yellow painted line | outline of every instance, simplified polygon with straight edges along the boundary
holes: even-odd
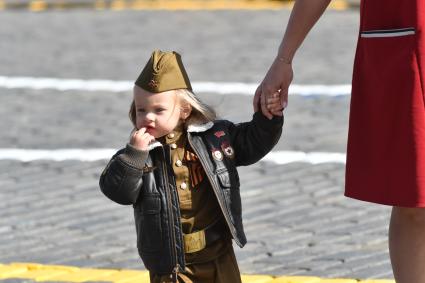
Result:
[[[63,270],[37,269],[33,269],[35,270],[28,270],[25,272],[18,274],[16,277],[27,279],[33,279],[37,281],[46,281],[57,276],[70,274],[69,273],[69,271]]]
[[[31,279],[40,282],[54,281],[59,282],[75,282],[77,283],[87,281],[100,281],[118,283],[149,283],[149,275],[148,271],[134,270],[104,269],[81,268],[69,266],[51,265],[45,265],[34,263],[12,263],[10,264],[0,264],[0,279],[16,278]],[[395,280],[362,280],[337,278],[331,279],[315,277],[301,276],[283,276],[277,277],[265,275],[242,275],[242,279],[243,283],[395,283]]]
[[[358,283],[358,281],[354,279],[341,279],[335,278],[337,279],[322,279],[318,282],[323,283]]]
[[[80,270],[80,268],[72,266],[54,265],[47,265],[35,263],[19,262],[14,262],[9,265],[9,266],[14,267],[24,267],[31,270],[38,269],[60,270],[65,270],[70,272],[74,272]]]
[[[212,1],[188,0],[179,0],[175,1],[159,0],[154,1],[138,0],[130,1],[120,0],[116,0],[111,4],[111,9],[116,10],[132,9],[135,10],[256,10],[273,9],[271,10],[280,9],[292,9],[294,2],[292,1],[275,1],[261,0],[243,1],[216,0]],[[329,4],[329,9],[336,10],[345,10],[350,8],[350,5],[344,0],[334,0]]]
[[[54,10],[61,10],[77,8],[86,8],[98,10],[104,10],[109,9],[114,11],[133,10],[267,10],[292,9],[294,1],[288,0],[279,1],[267,0],[94,0],[86,2],[77,2],[65,0],[60,0],[52,2],[48,2],[45,0],[30,0],[26,3],[16,3],[10,0],[0,0],[0,10],[11,9],[18,9],[27,8],[31,11],[36,12],[53,9]],[[352,5],[345,0],[332,0],[328,9],[339,10],[344,10],[349,9]]]
[[[135,10],[251,10],[272,9],[270,10],[291,8],[294,3],[286,2],[259,0],[246,1],[240,0],[233,0],[235,1],[223,0],[206,1],[198,0],[179,0],[175,1],[159,0],[153,1],[137,0],[130,2],[126,2],[123,0],[116,0],[111,3],[111,10],[118,10],[130,9]]]
[[[115,273],[104,276],[97,277],[95,281],[105,281],[119,283],[133,283],[146,282],[150,282],[149,274],[150,273],[146,271],[128,270],[119,270],[121,271]]]
[[[104,0],[96,0],[94,6],[95,9],[98,10],[103,10],[107,8],[106,4]]]
[[[343,0],[332,0],[329,6],[330,9],[337,10],[346,10],[350,8],[350,4]]]
[[[29,10],[34,12],[38,12],[46,10],[48,6],[46,1],[41,0],[34,0],[29,3]]]
[[[272,283],[316,283],[320,282],[321,279],[318,277],[313,277],[295,276],[282,276],[284,277],[279,277],[273,280]]]
[[[110,8],[113,10],[120,11],[120,10],[124,10],[128,8],[128,5],[126,1],[124,0],[115,0],[111,2],[111,4]]]
[[[15,277],[15,278],[19,276],[19,274],[21,274],[27,272],[27,268],[25,267],[14,266],[2,265],[4,266],[0,266],[0,279],[12,278]]]
[[[107,276],[112,275],[120,271],[116,270],[102,269],[89,269],[83,268],[79,270],[74,272],[70,272],[66,274],[59,275],[49,278],[49,280],[54,281],[78,282],[93,281],[99,281],[98,278],[103,278]]]
[[[256,283],[272,283],[274,279],[272,276],[262,275],[241,275],[242,280],[243,282]]]
[[[44,265],[33,263],[12,263],[11,266],[16,267],[26,268],[26,271],[14,276],[16,278],[33,279],[37,281],[47,281],[51,278],[61,275],[68,274],[75,271],[79,268],[64,266],[54,266]]]

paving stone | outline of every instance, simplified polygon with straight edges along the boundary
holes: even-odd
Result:
[[[175,49],[181,52],[193,81],[236,81],[254,83],[260,81],[272,59],[282,34],[282,24],[289,16],[287,11],[146,12],[95,13],[88,11],[52,12],[37,14],[26,13],[24,18],[17,12],[4,11],[0,19],[0,75],[92,79],[133,80],[153,48]],[[244,249],[234,248],[243,273],[358,278],[392,278],[387,249],[387,231],[390,208],[347,199],[343,196],[345,168],[343,164],[318,164],[294,163],[279,165],[269,162],[260,162],[252,166],[240,168],[243,214],[248,243]],[[85,267],[144,269],[137,252],[132,207],[114,204],[102,195],[98,187],[98,178],[108,160],[89,162],[69,161],[57,162],[45,161],[23,162],[0,160],[0,263],[27,261],[49,264],[64,264]],[[131,96],[130,92],[114,93],[0,88],[1,102],[0,112],[1,148],[57,149],[62,148],[121,148],[127,143],[131,125],[127,117]],[[300,50],[294,63],[295,83],[349,84],[357,30],[358,16],[355,11],[327,12]],[[287,150],[345,152],[350,97],[309,97],[291,96],[285,119],[284,134],[274,150]],[[214,93],[201,93],[199,98],[213,105],[221,116],[237,122],[250,119],[252,112],[252,96],[236,95],[220,96]],[[31,282],[8,278],[0,283]],[[169,25],[158,25],[157,19],[165,17]],[[71,23],[75,30],[71,33],[67,32]],[[175,33],[176,29],[185,31],[184,35]]]

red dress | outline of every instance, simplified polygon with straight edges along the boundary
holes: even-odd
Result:
[[[425,41],[423,32],[425,23],[425,0],[363,0],[361,8],[360,30],[354,67],[347,154],[346,179],[346,196],[366,201],[394,206],[413,207],[425,207],[425,105],[424,98],[425,64]]]

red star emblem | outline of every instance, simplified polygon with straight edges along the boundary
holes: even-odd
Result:
[[[221,136],[225,136],[225,132],[223,131],[218,131],[213,134],[218,138],[223,137]]]
[[[152,87],[152,89],[157,87],[158,86],[157,82],[153,79],[152,78],[148,84],[151,89]]]

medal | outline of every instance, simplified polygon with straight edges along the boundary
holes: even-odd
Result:
[[[212,155],[215,160],[222,161],[223,159],[223,155],[221,151],[217,149],[216,149],[212,151]]]
[[[228,142],[224,142],[221,144],[221,148],[225,156],[231,159],[235,158],[234,157],[234,150],[230,145]]]

